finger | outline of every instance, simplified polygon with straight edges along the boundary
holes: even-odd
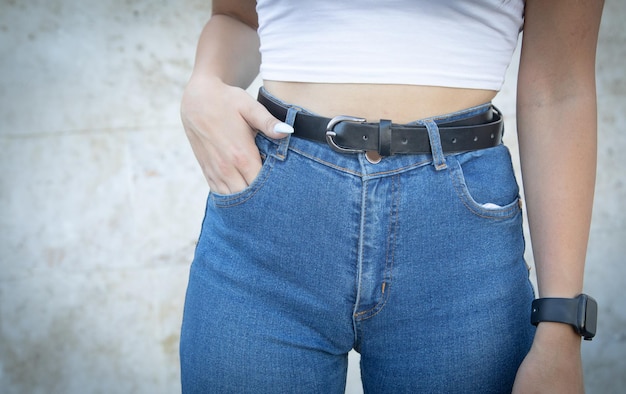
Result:
[[[279,139],[286,137],[288,134],[292,134],[294,131],[293,127],[277,119],[269,113],[269,111],[261,104],[254,100],[249,100],[245,108],[243,109],[241,114],[251,127],[261,132],[270,138]]]

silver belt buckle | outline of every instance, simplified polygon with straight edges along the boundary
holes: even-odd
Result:
[[[333,138],[337,135],[333,128],[337,125],[342,122],[362,123],[367,122],[365,118],[356,117],[343,115],[339,115],[331,119],[326,128],[326,140],[329,146],[335,151],[341,153],[360,153],[364,151],[362,150],[355,149],[340,147],[342,146],[337,145]]]

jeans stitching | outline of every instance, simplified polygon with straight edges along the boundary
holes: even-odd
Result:
[[[303,151],[293,147],[288,148],[298,154],[304,157],[331,168],[346,173],[357,176],[362,176],[363,174],[357,171],[355,171],[345,167],[342,167],[333,163],[323,160],[313,155],[311,155]]]
[[[361,177],[365,176],[369,180],[377,177],[381,177],[397,173],[404,172],[432,163],[432,160],[426,160],[418,161],[406,166],[395,168],[389,170],[367,174],[334,164],[334,163],[327,161],[294,147],[290,147],[289,149],[298,154],[309,159],[326,166],[349,174]]]
[[[212,199],[217,207],[224,208],[236,207],[248,201],[261,190],[268,180],[274,168],[275,161],[275,157],[269,154],[260,172],[255,180],[245,189],[232,195],[223,195],[212,193],[210,193]]]
[[[372,318],[378,314],[383,310],[389,299],[390,290],[392,285],[392,273],[395,260],[396,236],[398,226],[399,208],[398,199],[400,194],[399,189],[399,174],[391,178],[392,185],[391,196],[392,196],[391,211],[388,231],[384,273],[381,286],[385,285],[385,289],[382,293],[379,302],[371,308],[357,313],[353,317],[359,321],[363,321]]]
[[[361,301],[361,297],[363,265],[365,221],[367,217],[367,211],[368,207],[366,201],[367,198],[368,182],[364,180],[363,184],[362,195],[361,201],[362,200],[361,216],[359,230],[358,254],[357,263],[356,294],[355,303],[353,309],[353,324],[357,322],[362,312],[358,311]]]
[[[514,201],[508,205],[496,210],[481,210],[472,204],[468,203],[468,200],[473,202],[473,199],[469,193],[463,185],[464,180],[460,163],[455,159],[449,171],[452,185],[461,203],[473,214],[484,219],[499,220],[504,220],[513,217],[519,213],[520,209],[518,201],[519,197]],[[474,204],[478,204],[475,201]]]

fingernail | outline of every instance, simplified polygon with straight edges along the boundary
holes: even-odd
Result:
[[[282,123],[277,123],[274,127],[274,132],[284,134],[290,134],[294,133],[294,131],[293,127],[285,123],[281,122]]]

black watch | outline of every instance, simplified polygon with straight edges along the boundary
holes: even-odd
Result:
[[[541,322],[556,322],[568,324],[573,326],[574,330],[586,340],[590,340],[595,336],[597,323],[597,303],[593,298],[585,294],[582,294],[574,298],[543,298],[535,299],[532,304],[531,323],[536,326]]]

